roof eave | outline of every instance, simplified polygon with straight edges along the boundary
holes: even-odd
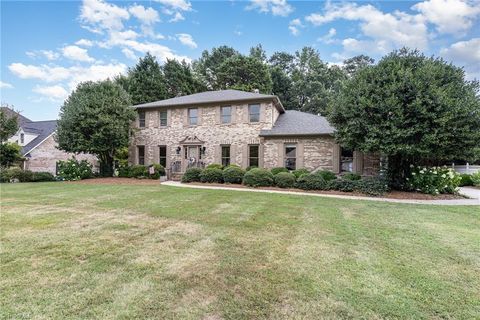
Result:
[[[260,133],[259,136],[262,137],[304,137],[323,136],[334,136],[334,132],[330,133],[301,133],[303,134],[295,133],[287,133],[283,134],[277,133],[272,134],[266,133]]]
[[[190,103],[182,103],[158,105],[147,105],[143,104],[131,106],[132,108],[137,109],[151,109],[156,108],[175,107],[198,106],[208,105],[221,104],[225,104],[243,102],[251,102],[258,101],[260,102],[271,101],[273,100],[275,105],[280,112],[284,114],[285,110],[282,105],[277,96],[272,96],[273,97],[249,98],[240,99],[226,100],[222,100],[206,102]]]

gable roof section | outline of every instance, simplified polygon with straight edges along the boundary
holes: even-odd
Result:
[[[229,89],[229,90],[208,91],[189,95],[172,98],[133,106],[135,108],[154,108],[172,106],[176,106],[197,105],[215,103],[223,103],[260,100],[273,100],[278,110],[283,114],[284,109],[277,96],[242,91]]]
[[[29,132],[31,133],[38,134],[38,136],[26,145],[22,147],[21,153],[25,156],[40,144],[47,138],[55,132],[57,124],[57,120],[49,120],[47,121],[42,121],[28,122],[23,125],[22,128],[25,132]]]
[[[272,129],[268,130],[261,130],[260,135],[265,137],[276,136],[298,136],[321,135],[330,135],[334,133],[334,128],[329,123],[325,117],[315,115],[303,112],[292,110],[287,110],[284,114],[280,114]]]
[[[29,122],[31,122],[31,120],[25,117],[19,113],[12,109],[8,107],[0,107],[0,111],[1,111],[9,118],[15,116],[17,117],[17,123],[19,127],[22,127],[24,123]]]

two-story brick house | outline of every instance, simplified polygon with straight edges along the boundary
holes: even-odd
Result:
[[[371,156],[366,157],[362,153],[343,150],[335,142],[333,137],[334,129],[324,117],[297,111],[286,111],[277,96],[232,90],[211,91],[133,106],[138,112],[134,133],[129,150],[129,160],[131,164],[149,164],[160,163],[171,172],[183,172],[190,166],[203,166],[213,163],[238,165],[244,168],[254,166],[269,168],[276,167],[286,167],[290,169],[305,168],[310,170],[327,169],[339,173],[343,171],[352,171],[362,174],[371,174],[378,169],[378,158]]]

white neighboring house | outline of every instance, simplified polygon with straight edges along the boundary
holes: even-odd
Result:
[[[22,156],[26,159],[23,163],[23,169],[38,172],[42,171],[56,174],[56,164],[58,160],[67,160],[74,156],[79,160],[86,160],[96,167],[98,166],[98,162],[95,156],[88,154],[80,154],[76,155],[72,153],[68,153],[58,149],[54,136],[56,131],[57,120],[37,121],[33,121],[6,107],[0,109],[9,116],[17,116],[19,128],[15,135],[8,139],[9,142],[14,142],[18,144],[22,147],[21,152]]]

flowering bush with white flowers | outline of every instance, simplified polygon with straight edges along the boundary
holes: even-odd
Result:
[[[457,192],[461,181],[461,175],[457,173],[452,169],[447,167],[428,167],[416,166],[418,167],[411,166],[411,175],[407,179],[408,186],[413,190],[428,194],[437,195],[443,193],[453,194]]]
[[[57,180],[65,180],[72,181],[85,179],[93,177],[92,166],[88,161],[84,160],[79,161],[74,158],[64,161],[57,161]]]

